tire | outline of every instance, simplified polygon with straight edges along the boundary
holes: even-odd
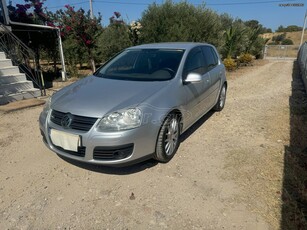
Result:
[[[213,108],[213,110],[218,111],[224,110],[223,109],[225,105],[226,99],[226,97],[227,89],[226,84],[224,84],[221,89],[218,100],[216,104]]]
[[[154,157],[157,161],[164,163],[168,162],[172,159],[176,152],[179,146],[180,142],[179,138],[180,134],[180,120],[178,115],[176,114],[171,114],[167,116],[167,117],[164,121],[162,126],[161,126],[157,140],[156,147],[156,151]]]

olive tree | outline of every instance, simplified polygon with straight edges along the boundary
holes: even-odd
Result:
[[[103,33],[99,36],[98,41],[98,54],[102,62],[104,62],[119,52],[123,49],[128,47],[134,45],[129,35],[130,31],[129,28],[130,28],[123,20],[120,13],[118,12],[114,12],[114,14],[110,19],[110,24],[104,29]]]
[[[211,43],[217,46],[221,45],[221,41],[220,38],[222,34],[222,27],[220,18],[218,14],[202,5],[196,7],[188,2],[173,3],[172,1],[168,0],[163,3],[164,4],[159,5],[155,3],[151,4],[143,13],[140,22],[142,25],[142,29],[140,35],[140,40],[142,43],[159,42],[176,42],[180,41],[185,42],[206,42]]]

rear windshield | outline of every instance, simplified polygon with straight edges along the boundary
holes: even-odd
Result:
[[[111,79],[133,80],[140,81],[158,81],[169,80],[173,78],[176,74],[184,52],[184,50],[172,49],[143,49],[135,50],[137,49],[129,50],[129,49],[124,51],[118,55],[110,61],[104,66],[95,73],[96,76]]]

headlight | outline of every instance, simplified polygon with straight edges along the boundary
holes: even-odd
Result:
[[[131,108],[125,110],[114,112],[103,117],[101,121],[99,123],[97,127],[99,132],[100,131],[104,132],[107,131],[116,131],[132,129],[140,126],[141,124],[142,117],[142,113],[140,109],[136,108]]]

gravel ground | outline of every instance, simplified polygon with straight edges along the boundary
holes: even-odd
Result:
[[[225,109],[219,113],[209,113],[183,135],[180,147],[172,161],[167,164],[158,164],[154,161],[149,161],[126,168],[110,168],[71,163],[61,158],[46,148],[41,139],[38,126],[38,118],[43,106],[0,115],[0,147],[1,151],[0,172],[0,229],[190,229],[279,229],[281,218],[281,199],[283,168],[284,146],[289,145],[289,97],[291,93],[291,80],[293,61],[271,61],[265,64],[252,66],[242,72],[229,74],[229,91]]]

